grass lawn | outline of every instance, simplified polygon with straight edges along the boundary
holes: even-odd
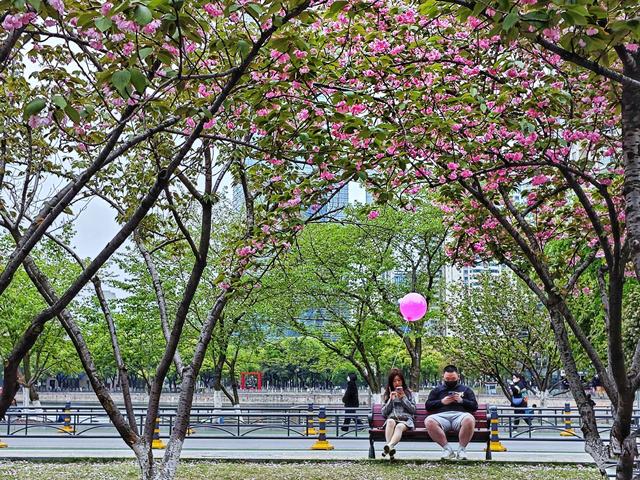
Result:
[[[360,480],[364,479],[377,480],[508,480],[520,479],[535,480],[602,480],[598,472],[594,467],[571,465],[522,465],[470,463],[430,463],[398,462],[392,464],[383,461],[369,462],[300,462],[260,463],[197,461],[184,460],[180,465],[177,478],[181,480],[261,480],[266,479],[289,480]],[[0,460],[0,479],[42,480],[121,480],[138,478],[137,465],[132,461],[54,463]]]

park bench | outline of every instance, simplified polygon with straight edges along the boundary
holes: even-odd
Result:
[[[490,432],[486,404],[479,404],[479,408],[473,414],[476,421],[475,430],[471,442],[478,443],[486,443],[486,459],[491,460],[490,439]],[[369,415],[369,439],[370,445],[369,454],[369,458],[375,458],[375,452],[374,443],[376,440],[386,442],[383,426],[385,419],[381,414],[381,404],[374,404]],[[433,442],[424,426],[425,418],[429,416],[432,412],[427,411],[423,405],[417,407],[417,411],[415,417],[415,429],[403,433],[402,442]],[[454,442],[458,441],[457,433],[450,430],[447,434],[447,439]]]

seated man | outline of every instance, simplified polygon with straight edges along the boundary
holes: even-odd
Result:
[[[477,410],[478,406],[474,392],[468,387],[460,384],[458,369],[453,365],[449,365],[444,368],[443,375],[443,383],[432,390],[426,403],[426,409],[433,414],[428,416],[425,421],[425,426],[430,437],[443,448],[442,459],[467,459],[466,448],[474,433],[475,419],[471,413]],[[446,435],[447,431],[454,431],[458,433],[459,441],[459,448],[456,455],[447,441]]]

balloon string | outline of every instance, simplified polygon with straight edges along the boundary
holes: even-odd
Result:
[[[392,369],[395,368],[395,364],[399,353],[402,348],[404,343],[404,339],[407,333],[409,328],[409,324],[407,323],[404,328],[404,330],[399,347],[396,352],[392,363]]]

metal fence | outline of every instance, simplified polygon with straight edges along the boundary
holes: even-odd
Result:
[[[192,438],[210,439],[221,438],[276,439],[301,438],[316,436],[311,428],[317,426],[318,408],[300,405],[286,408],[257,406],[237,408],[194,407],[191,412],[190,426],[194,431]],[[47,406],[39,409],[10,409],[0,423],[0,437],[29,437],[40,438],[66,436],[89,438],[115,438],[119,437],[108,416],[101,407],[75,407],[67,412],[61,406]],[[581,420],[575,408],[571,414],[565,413],[563,408],[537,408],[527,413],[516,413],[513,408],[497,407],[500,438],[505,440],[548,441],[582,441]],[[350,409],[346,412],[344,406],[326,406],[327,422],[327,437],[333,439],[361,439],[368,438],[370,408]],[[176,417],[176,408],[160,407],[158,415],[162,437],[172,434]],[[603,437],[607,439],[612,419],[609,409],[596,409],[596,418]],[[147,410],[139,406],[134,411],[139,428],[143,426]],[[636,426],[640,425],[640,412],[635,412],[633,419]]]

